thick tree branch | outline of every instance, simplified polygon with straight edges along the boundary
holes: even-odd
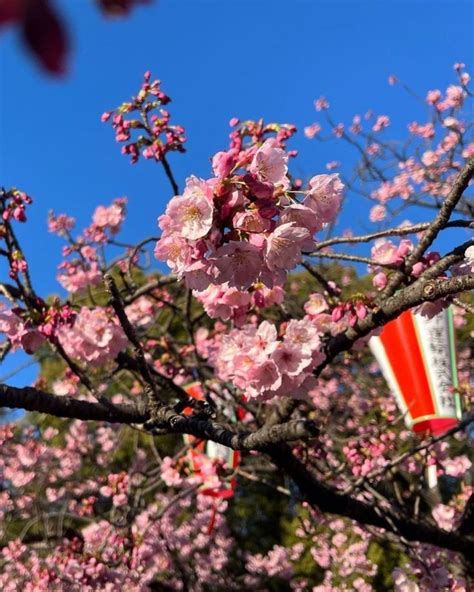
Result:
[[[30,387],[18,388],[2,384],[0,388],[0,407],[16,408],[43,413],[59,417],[91,421],[103,421],[111,423],[120,423],[132,425],[145,424],[145,428],[160,434],[189,434],[204,440],[210,440],[236,450],[257,450],[272,444],[313,437],[319,433],[314,422],[307,420],[295,420],[282,424],[266,426],[254,432],[249,431],[237,433],[233,428],[199,416],[184,416],[179,414],[172,408],[161,407],[156,416],[150,421],[150,414],[132,405],[114,405],[110,408],[98,403],[80,400],[67,396],[58,396]]]
[[[81,400],[66,396],[58,396],[30,387],[17,388],[0,383],[0,407],[14,408],[43,413],[58,417],[85,420],[105,421],[111,423],[141,423],[147,420],[149,416],[131,405],[111,406],[105,406],[99,403]]]
[[[210,420],[187,417],[175,414],[167,420],[169,430],[178,433],[190,434],[200,438],[213,441],[236,450],[258,450],[272,444],[310,438],[318,435],[319,431],[314,422],[307,420],[293,420],[282,424],[266,425],[254,432],[246,432],[234,433],[225,426]]]
[[[421,278],[409,286],[387,299],[379,309],[369,314],[363,321],[359,321],[356,326],[331,338],[326,346],[326,359],[317,370],[318,375],[337,354],[350,348],[357,339],[367,335],[374,329],[383,325],[399,316],[403,312],[425,302],[437,300],[444,297],[474,289],[474,274],[467,274],[443,280],[439,279],[433,279],[425,280]]]
[[[464,260],[465,256],[465,252],[470,246],[474,245],[474,239],[470,239],[457,247],[445,255],[438,261],[422,273],[419,280],[434,279],[442,275],[443,273],[454,265]]]
[[[378,512],[372,505],[340,492],[322,482],[304,465],[294,456],[290,448],[286,445],[270,446],[266,451],[276,466],[290,476],[295,482],[304,498],[313,506],[321,511],[339,515],[350,518],[364,525],[368,525],[382,528],[408,540],[432,544],[442,548],[461,553],[468,559],[474,557],[474,542],[466,537],[445,531],[392,510],[388,516]]]

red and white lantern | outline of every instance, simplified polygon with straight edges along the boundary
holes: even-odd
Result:
[[[225,446],[211,441],[203,442],[190,435],[184,435],[183,437],[186,444],[190,445],[189,455],[193,471],[197,474],[202,474],[201,463],[200,459],[203,454],[210,459],[220,462],[226,469],[231,470],[236,469],[240,461],[240,453]],[[216,498],[227,499],[233,496],[236,488],[236,478],[234,477],[228,481],[222,482],[217,488],[215,483],[208,484],[204,481],[203,485],[199,490],[199,494]],[[197,381],[184,386],[184,389],[188,395],[197,400],[205,400],[204,393],[200,382]],[[185,409],[184,414],[193,412]]]
[[[459,396],[455,390],[458,385],[454,341],[454,330],[452,316],[452,311],[448,309],[429,319],[409,311],[404,312],[396,319],[385,325],[379,337],[371,337],[369,345],[395,398],[409,428],[418,433],[427,432],[437,436],[456,426],[461,416]]]

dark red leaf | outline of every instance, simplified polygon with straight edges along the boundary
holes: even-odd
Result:
[[[65,71],[66,61],[68,50],[68,39],[63,24],[57,15],[51,8],[47,0],[28,0],[25,8],[23,24],[23,36],[26,43],[29,48],[36,56],[44,67],[50,72],[54,74],[60,74]]]
[[[0,25],[1,25],[15,21],[20,20],[22,16],[24,8],[25,0],[0,0]]]
[[[120,16],[128,14],[135,4],[146,4],[151,0],[97,0],[100,6],[104,13],[108,15],[115,16]]]

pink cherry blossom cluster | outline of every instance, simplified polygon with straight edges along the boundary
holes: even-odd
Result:
[[[111,119],[117,142],[128,142],[122,148],[122,154],[130,155],[132,164],[137,162],[141,153],[143,157],[161,162],[167,153],[173,151],[184,152],[185,134],[184,127],[170,124],[170,113],[161,107],[167,105],[172,99],[161,90],[161,83],[158,79],[150,83],[151,75],[148,70],[144,75],[144,81],[136,97],[132,97],[131,101],[124,103],[116,110],[103,113],[102,118],[103,123]],[[135,140],[131,141],[132,130],[138,130],[139,134]],[[126,118],[126,114],[131,114],[131,119]]]
[[[90,308],[82,307],[77,315],[73,326],[69,327],[65,326],[60,328],[57,333],[58,339],[65,351],[70,357],[75,358],[94,367],[100,366],[114,359],[118,353],[127,347],[128,341],[120,325],[104,308]]]
[[[394,588],[395,592],[442,592],[447,590],[455,592],[470,592],[470,582],[461,575],[462,571],[458,560],[452,552],[442,552],[428,544],[416,545],[416,553],[412,553],[407,561],[402,567],[398,567],[393,570],[392,575],[395,584]]]
[[[330,106],[328,101],[327,100],[324,96],[320,97],[314,101],[314,106],[316,110],[317,111],[321,111],[329,109]]]
[[[110,206],[99,205],[94,212],[92,222],[89,226],[85,228],[82,235],[75,238],[72,237],[71,232],[75,224],[75,219],[64,214],[55,215],[51,210],[48,215],[48,227],[50,231],[66,239],[69,244],[63,247],[63,257],[76,256],[71,259],[62,261],[58,267],[60,271],[57,277],[60,284],[70,293],[80,293],[91,287],[99,285],[102,278],[102,272],[97,247],[106,244],[113,243],[114,236],[119,232],[125,218],[127,198],[116,198]]]
[[[368,313],[368,309],[367,305],[363,300],[356,298],[340,303],[333,308],[331,315],[331,319],[334,323],[338,323],[342,320],[344,321],[343,325],[346,327],[350,326],[351,327],[355,326],[358,320],[362,320],[365,319]]]
[[[114,506],[121,506],[127,503],[128,499],[129,477],[127,472],[123,471],[121,473],[115,474],[109,474],[107,477],[107,484],[101,487],[99,491],[101,495],[107,498],[111,498]]]
[[[304,309],[308,318],[312,320],[317,319],[320,314],[328,311],[329,307],[326,297],[320,293],[310,293],[304,305]],[[335,285],[332,281],[331,289],[335,289]]]
[[[445,90],[444,98],[441,91],[437,89],[428,91],[426,98],[426,102],[434,106],[439,113],[450,109],[456,109],[462,107],[466,94],[466,90],[461,86],[455,85],[451,85]],[[469,74],[464,73],[463,80],[464,87],[470,80]]]
[[[406,257],[410,254],[413,249],[413,243],[407,239],[402,239],[398,245],[387,239],[382,238],[376,240],[371,252],[372,258],[383,266],[391,266],[398,267],[402,265]],[[441,257],[438,251],[430,251],[421,257],[419,261],[413,265],[411,275],[416,278],[433,265],[439,261]],[[449,306],[451,299],[445,298],[432,302],[425,302],[416,308],[416,312],[431,318]],[[383,290],[386,286],[388,282],[387,270],[377,266],[369,265],[369,271],[375,272],[372,281],[374,286],[379,290]],[[442,280],[445,276],[441,274],[440,279]],[[457,268],[453,268],[454,274]]]
[[[304,517],[295,533],[299,541],[293,547],[293,555],[307,551],[312,560],[323,570],[323,578],[320,584],[311,588],[313,592],[333,592],[337,590],[343,592],[371,592],[377,590],[369,582],[377,572],[377,565],[369,558],[368,553],[371,538],[368,533],[354,522],[339,518],[330,519],[318,512],[310,511],[309,516]],[[304,582],[300,590],[306,590]]]
[[[409,183],[410,179],[410,175],[408,169],[411,165],[411,163],[405,163],[403,166],[405,171],[395,176],[390,180],[383,181],[378,188],[371,192],[371,197],[382,205],[384,205],[390,200],[396,198],[400,198],[407,201],[414,193],[414,187]]]
[[[353,439],[349,439],[342,449],[351,467],[352,474],[357,476],[366,475],[375,469],[385,466],[390,452],[395,449],[396,439],[396,433],[392,431],[388,431],[380,436]]]
[[[402,239],[398,245],[396,245],[391,241],[385,238],[381,238],[376,240],[371,250],[372,259],[382,265],[400,266],[409,253],[413,250],[413,243],[407,239]]]
[[[206,181],[193,177],[188,179],[183,194],[174,197],[169,203],[165,213],[159,219],[162,236],[155,248],[156,259],[166,261],[179,278],[185,278],[189,287],[202,291],[213,285],[221,285],[243,291],[259,281],[269,288],[282,285],[288,271],[300,263],[303,252],[312,250],[315,233],[334,220],[340,207],[343,186],[337,174],[315,176],[310,180],[308,189],[303,192],[291,191],[287,165],[288,155],[280,145],[287,136],[288,130],[279,139],[280,127],[278,131],[276,137],[268,138],[259,146],[254,144],[237,151],[235,135],[232,140],[233,147],[227,152],[220,152],[212,159],[215,177]],[[296,198],[299,193],[304,193],[301,202]]]
[[[320,337],[314,325],[309,320],[291,320],[285,326],[283,338],[279,339],[274,325],[264,320],[258,327],[254,325],[246,325],[240,329],[234,329],[223,336],[221,344],[213,360],[219,377],[223,380],[231,380],[247,397],[267,400],[279,396],[305,397],[307,391],[313,383],[312,372],[324,359]]]
[[[14,236],[10,221],[26,222],[26,206],[32,203],[31,197],[15,188],[8,190],[0,190],[0,211],[1,219],[4,223],[0,225],[0,240],[5,241],[6,246],[6,250],[1,250],[2,255],[6,257],[8,261],[10,278],[17,281],[19,274],[28,274],[28,264],[22,252],[19,247],[17,239]]]
[[[28,311],[18,307],[0,312],[0,333],[6,336],[14,350],[20,347],[28,354],[32,354],[44,343],[46,339],[52,342],[56,339],[57,330],[61,327],[69,326],[74,322],[75,314],[68,304],[63,305],[56,299],[48,306],[44,301],[36,299],[34,312]]]
[[[76,221],[74,218],[67,215],[63,213],[56,215],[51,209],[48,213],[48,231],[52,233],[62,237],[66,237],[70,236],[70,231],[74,228]]]
[[[72,372],[69,368],[66,368],[61,378],[54,381],[52,385],[52,390],[54,394],[62,396],[76,396],[79,391],[79,377]]]
[[[129,321],[135,328],[146,328],[152,325],[156,319],[157,309],[161,308],[165,306],[164,302],[171,300],[171,296],[164,290],[155,290],[153,294],[156,298],[160,298],[161,301],[156,302],[145,296],[142,296],[129,305],[124,308]]]
[[[78,245],[73,248],[67,246],[63,248],[63,255],[67,256],[71,254],[75,251],[79,256],[70,260],[66,260],[60,263],[58,267],[60,271],[57,277],[58,281],[64,289],[71,293],[81,293],[89,287],[96,286],[100,284],[102,276],[97,257],[95,247]]]
[[[259,583],[259,579],[254,575],[264,575],[271,578],[277,577],[287,581],[291,580],[294,574],[294,570],[289,555],[289,549],[280,545],[275,545],[266,554],[258,553],[253,555],[248,554],[246,560],[246,568],[252,575],[246,577],[245,582],[246,586],[251,588]]]
[[[381,131],[390,125],[390,119],[388,116],[384,115],[379,115],[381,116],[378,116],[375,122],[372,127],[372,131],[377,132]]]
[[[35,327],[30,324],[25,324],[20,317],[11,310],[0,312],[0,334],[4,334],[9,341],[13,349],[22,348],[26,353],[31,354],[35,352],[42,344],[46,339]]]
[[[20,222],[26,222],[26,213],[25,211],[26,207],[32,203],[31,197],[25,193],[16,189],[12,189],[7,192],[2,192],[0,197],[1,203],[1,209],[2,219],[6,221],[7,220],[13,219]]]
[[[266,123],[261,119],[257,121],[249,120],[242,121],[234,117],[229,122],[230,127],[233,128],[229,135],[230,139],[230,152],[229,159],[232,155],[240,161],[250,161],[257,147],[264,143],[265,140],[273,134],[278,146],[284,150],[286,147],[286,142],[296,133],[297,129],[295,125],[291,124],[286,124]],[[217,168],[214,173],[221,178],[225,176],[225,171],[221,170],[218,165],[224,165],[227,159],[224,156],[227,152],[220,152],[215,155],[216,163],[213,162],[213,168]],[[287,156],[292,157],[297,156],[297,151],[289,150]]]
[[[387,208],[383,205],[379,204],[372,207],[369,213],[369,220],[372,222],[378,222],[382,221],[386,218],[387,212]]]
[[[408,125],[408,130],[413,134],[425,139],[431,139],[435,137],[435,128],[433,124],[429,122],[423,125],[421,125],[414,121]]]
[[[228,282],[220,285],[211,284],[204,291],[192,291],[195,298],[201,302],[207,315],[211,318],[225,321],[232,320],[235,326],[240,326],[245,323],[249,310],[253,308],[258,309],[262,309],[277,304],[281,304],[284,299],[284,290],[280,286],[276,286],[270,289],[264,285],[255,284],[253,293],[229,287]]]
[[[318,135],[316,134],[319,134],[321,130],[321,126],[317,123],[314,123],[304,128],[304,134],[308,139],[312,139]]]
[[[62,304],[58,298],[54,298],[49,306],[41,300],[37,301],[41,307],[42,316],[37,322],[38,330],[51,341],[54,342],[58,329],[62,327],[69,327],[75,322],[76,313],[68,303]]]
[[[3,548],[2,555],[6,562],[0,575],[1,588],[10,591],[9,582],[25,582],[25,590],[51,590],[66,578],[73,577],[84,589],[113,591],[118,585],[131,590],[145,589],[164,573],[169,585],[178,590],[181,582],[169,575],[185,569],[192,579],[191,590],[217,587],[230,578],[229,560],[237,549],[226,528],[225,504],[217,504],[204,494],[195,498],[175,498],[175,494],[199,484],[219,480],[213,460],[199,455],[200,474],[190,470],[196,459],[187,453],[185,462],[166,457],[158,475],[170,489],[151,497],[138,515],[127,510],[133,496],[133,488],[140,484],[149,459],[141,447],[136,452],[136,460],[128,473],[109,470],[111,455],[117,451],[118,439],[109,425],[101,428],[75,421],[59,444],[53,445],[59,429],[49,427],[43,430],[44,441],[38,441],[33,432],[24,430],[13,447],[13,430],[8,426],[0,427],[0,477],[15,485],[0,493],[0,512],[19,512],[26,516],[37,510],[38,499],[32,492],[37,482],[45,489],[48,512],[67,507],[68,515],[83,518],[86,525],[48,550],[47,555],[37,552],[33,546],[16,541]],[[281,578],[293,590],[317,589],[321,592],[358,590],[368,592],[376,589],[377,562],[370,550],[378,537],[346,519],[333,519],[311,510],[303,503],[298,509],[298,521],[294,533],[298,538],[295,544],[277,545],[259,553],[245,553],[242,580],[248,588],[268,589],[270,580]],[[340,404],[328,421],[333,421],[350,407],[351,413],[344,427],[355,434],[348,442],[349,450],[342,450],[344,463],[360,468],[352,474],[360,475],[382,467],[396,451],[397,435],[372,414],[389,412],[388,419],[394,422],[392,402],[382,389],[361,389],[349,365],[332,368],[326,379],[319,379],[318,393],[325,389],[330,405]],[[393,576],[398,591],[408,590],[402,584],[442,590],[449,584],[453,590],[467,590],[459,573],[457,557],[428,547],[422,552],[433,554],[432,566],[441,585],[428,577],[414,554],[405,566],[406,556],[400,558]],[[440,461],[439,476],[445,473],[460,479],[471,466],[466,456],[452,458],[444,443],[438,443],[435,455]],[[314,460],[324,456],[330,467],[339,467],[334,452],[338,444],[327,437],[305,452]],[[449,530],[459,517],[459,496],[434,512],[434,516]],[[313,560],[321,570],[322,582],[309,584],[299,570],[298,560]],[[424,462],[413,458],[402,468],[410,476],[422,474]],[[326,305],[314,295],[308,308],[316,314]],[[94,479],[84,478],[84,468],[95,466]],[[127,512],[127,524],[121,527],[121,512]],[[339,474],[338,483],[343,487],[350,483]],[[320,423],[324,422],[326,414],[318,406]],[[101,514],[103,506],[110,508],[110,513]],[[464,501],[471,495],[469,489],[464,492]],[[410,438],[402,431],[403,440]]]
[[[84,236],[92,242],[102,243],[107,241],[108,235],[112,236],[118,233],[125,218],[126,213],[125,208],[127,201],[127,197],[115,199],[110,207],[99,205],[94,212],[92,224],[84,230]]]
[[[330,306],[325,296],[319,293],[311,293],[304,305],[304,309],[306,313],[305,319],[310,320],[318,332],[323,335],[336,335],[345,331],[350,327],[354,327],[358,320],[365,319],[371,307],[371,299],[365,295],[357,295],[344,301],[340,301]],[[334,282],[330,282],[330,287],[333,294],[340,295],[341,290]],[[361,348],[366,342],[369,337],[366,336],[355,343],[355,349]]]
[[[214,156],[212,179],[189,178],[182,195],[174,197],[159,222],[163,233],[155,250],[192,289],[213,323],[201,317],[174,282],[167,292],[168,278],[146,277],[133,271],[141,250],[130,247],[119,265],[125,312],[137,332],[150,367],[186,389],[197,374],[222,419],[238,416],[242,431],[256,423],[255,403],[285,396],[305,399],[297,411],[309,418],[316,415],[320,432],[311,442],[299,441],[290,446],[295,457],[336,490],[346,491],[384,511],[385,502],[359,478],[368,475],[376,485],[385,480],[390,492],[399,473],[400,493],[408,509],[417,508],[426,464],[435,465],[443,491],[443,501],[430,510],[422,504],[418,510],[426,523],[454,530],[472,492],[468,473],[472,468],[463,434],[455,436],[452,451],[441,441],[420,453],[397,458],[416,443],[415,436],[406,429],[375,363],[366,365],[367,353],[359,354],[356,347],[334,360],[315,379],[314,372],[324,362],[323,343],[366,318],[373,304],[372,295],[342,292],[356,276],[334,265],[320,281],[326,291],[309,293],[298,274],[289,281],[290,298],[281,309],[267,311],[275,323],[262,319],[262,309],[283,302],[285,276],[314,245],[314,234],[333,222],[341,204],[342,185],[337,174],[317,175],[305,187],[288,173],[289,152],[285,146],[295,127],[231,120],[230,148]],[[244,454],[236,483],[242,496],[229,506],[212,496],[235,480],[222,458],[210,458],[218,447],[185,437],[185,448],[179,435],[153,442],[113,426],[30,418],[16,429],[0,425],[0,518],[4,517],[5,545],[1,551],[0,590],[38,592],[73,586],[86,590],[211,589],[272,589],[279,586],[294,590],[371,592],[388,575],[377,556],[382,531],[363,528],[348,520],[325,517],[295,497],[272,472],[258,480],[265,469],[258,454]],[[84,365],[95,389],[115,404],[135,402],[144,394],[140,378],[114,359],[129,343],[112,310],[103,305],[74,311],[67,305],[37,300],[26,292],[18,298],[24,308],[0,309],[0,330],[15,348],[33,353],[46,338]],[[374,182],[372,222],[392,215],[390,200],[400,197],[407,202],[421,186],[443,196],[446,182],[469,148],[455,138],[469,130],[456,111],[470,95],[449,88],[445,96],[433,97],[433,105],[451,100],[450,112],[439,111],[432,124],[412,124],[418,141],[435,140],[439,123],[444,137],[405,161],[385,183]],[[64,214],[49,216],[49,229],[67,240],[64,257],[74,256],[61,266],[61,284],[75,294],[98,283],[107,265],[105,250],[113,247],[125,215],[125,201],[97,207],[91,224],[77,240],[71,234],[75,221]],[[467,589],[454,555],[420,545],[397,549],[393,544],[395,590]],[[240,502],[255,505],[254,492],[267,494],[274,485],[289,496],[294,519],[287,522],[290,539],[264,541],[257,550],[233,539],[226,524],[241,529]],[[387,144],[378,136],[391,122],[386,115],[353,118],[352,126],[330,125],[334,135],[347,138],[349,133],[368,140],[364,155],[387,157]],[[404,238],[397,244],[382,238],[372,249],[374,285],[385,287],[390,269],[402,269],[414,246]],[[147,113],[168,101],[146,78],[143,98],[133,100],[142,121],[125,120],[128,106],[114,124],[121,141],[131,141],[131,129],[152,129]],[[87,397],[80,371],[43,369],[35,387],[60,396]],[[460,390],[469,390],[469,351],[459,354]],[[416,279],[440,259],[438,253],[428,252],[411,270]],[[474,247],[467,248],[464,259],[446,273],[470,273],[474,264]],[[20,272],[27,269],[21,252],[14,246],[8,253]],[[8,234],[11,220],[23,218],[15,203],[0,229]],[[45,516],[45,541],[36,546],[37,532],[43,532],[37,516]],[[242,417],[235,402],[240,393],[248,400]],[[7,529],[25,523],[20,542]],[[142,144],[143,156],[156,157],[151,144]],[[448,299],[422,305],[433,310],[448,303]],[[322,97],[315,106],[325,112],[330,105]],[[303,303],[304,319],[290,320]],[[103,302],[102,295],[90,290],[90,301]],[[137,140],[125,148],[138,157]],[[458,327],[467,321],[458,310],[455,320]],[[249,493],[242,485],[248,477],[253,483]],[[183,339],[183,319],[188,320],[188,334]],[[331,172],[339,165],[333,160],[326,166]],[[316,123],[307,136],[320,133]]]
[[[418,277],[425,271],[430,267],[436,263],[442,258],[439,252],[431,251],[433,252],[428,252],[413,266],[412,273],[413,277]]]
[[[454,68],[458,78],[458,84],[450,84],[443,93],[440,89],[430,90],[425,97],[431,112],[427,122],[412,121],[407,125],[412,137],[411,155],[403,156],[391,144],[379,139],[378,135],[390,125],[390,118],[386,115],[375,115],[371,109],[364,116],[370,127],[364,131],[361,115],[354,115],[351,125],[336,124],[328,113],[329,104],[323,96],[315,102],[316,111],[321,111],[334,136],[358,147],[358,154],[363,156],[358,166],[367,171],[367,178],[372,180],[370,196],[377,203],[372,209],[369,217],[372,222],[380,222],[386,218],[388,201],[402,199],[402,206],[428,199],[439,206],[440,199],[446,197],[463,162],[474,154],[474,143],[472,129],[463,114],[464,105],[473,95],[469,87],[470,77],[463,64],[455,64]],[[305,128],[305,134],[309,139],[318,138],[324,141],[329,138],[323,135],[321,123],[313,123]],[[392,75],[388,82],[393,85],[400,81]],[[350,188],[361,189],[356,184]],[[387,167],[388,162],[395,163]]]
[[[18,278],[19,273],[25,274],[28,270],[28,264],[23,254],[20,250],[16,249],[11,252],[11,256],[9,259],[10,266],[9,273],[10,278],[14,280]]]
[[[166,493],[154,493],[141,511],[128,516],[129,522],[122,526],[115,513],[125,508],[128,489],[133,487],[145,467],[143,450],[137,451],[142,459],[130,466],[130,472],[112,473],[105,477],[106,485],[99,486],[101,479],[81,479],[80,474],[88,457],[95,454],[95,431],[74,422],[62,446],[37,444],[31,433],[22,433],[25,444],[17,443],[13,454],[13,432],[8,425],[0,427],[0,442],[4,449],[0,461],[0,476],[15,486],[8,488],[0,506],[23,514],[34,509],[34,497],[19,491],[34,491],[35,479],[46,487],[47,509],[67,508],[69,515],[84,519],[86,526],[67,535],[44,555],[16,540],[3,547],[1,557],[5,563],[0,574],[0,587],[7,592],[14,592],[20,583],[27,592],[46,592],[52,589],[60,589],[65,581],[71,582],[85,590],[103,590],[111,592],[119,587],[125,590],[144,590],[159,580],[174,589],[179,589],[181,569],[196,582],[190,589],[197,590],[221,588],[225,582],[225,572],[233,542],[228,532],[223,513],[228,505],[203,496],[192,497],[185,495],[170,504]],[[46,440],[53,438],[59,430],[47,428]],[[185,492],[192,481],[183,478],[180,488]],[[112,500],[110,512],[104,511],[104,500]],[[55,488],[58,478],[65,484]]]

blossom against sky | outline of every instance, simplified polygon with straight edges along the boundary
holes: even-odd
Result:
[[[57,237],[47,234],[47,213],[50,208],[77,217],[78,229],[89,224],[96,206],[122,196],[130,198],[124,237],[132,241],[145,235],[158,235],[156,220],[173,194],[160,167],[143,160],[133,167],[122,156],[109,127],[99,121],[103,111],[113,108],[135,91],[146,69],[162,80],[163,90],[174,99],[169,106],[173,122],[186,127],[187,154],[172,154],[170,160],[180,184],[190,173],[207,178],[211,171],[210,157],[227,144],[231,116],[295,123],[300,131],[318,118],[312,101],[323,94],[340,121],[350,121],[355,113],[363,113],[369,108],[391,117],[391,135],[406,135],[406,125],[426,108],[397,87],[386,84],[392,73],[422,93],[431,88],[444,88],[453,82],[452,64],[461,60],[471,67],[473,3],[454,0],[318,1],[286,0],[231,1],[201,0],[164,0],[137,8],[127,19],[107,20],[87,0],[57,0],[56,4],[69,26],[74,47],[68,75],[59,81],[45,75],[24,52],[13,28],[0,34],[0,175],[4,186],[16,185],[34,198],[24,240],[35,283],[42,292],[61,291],[55,279],[62,246]],[[292,172],[303,176],[326,172],[325,164],[331,159],[345,160],[346,146],[311,142],[300,132],[289,146],[300,150],[299,168]],[[347,205],[340,219],[341,230],[353,223],[369,224]]]

